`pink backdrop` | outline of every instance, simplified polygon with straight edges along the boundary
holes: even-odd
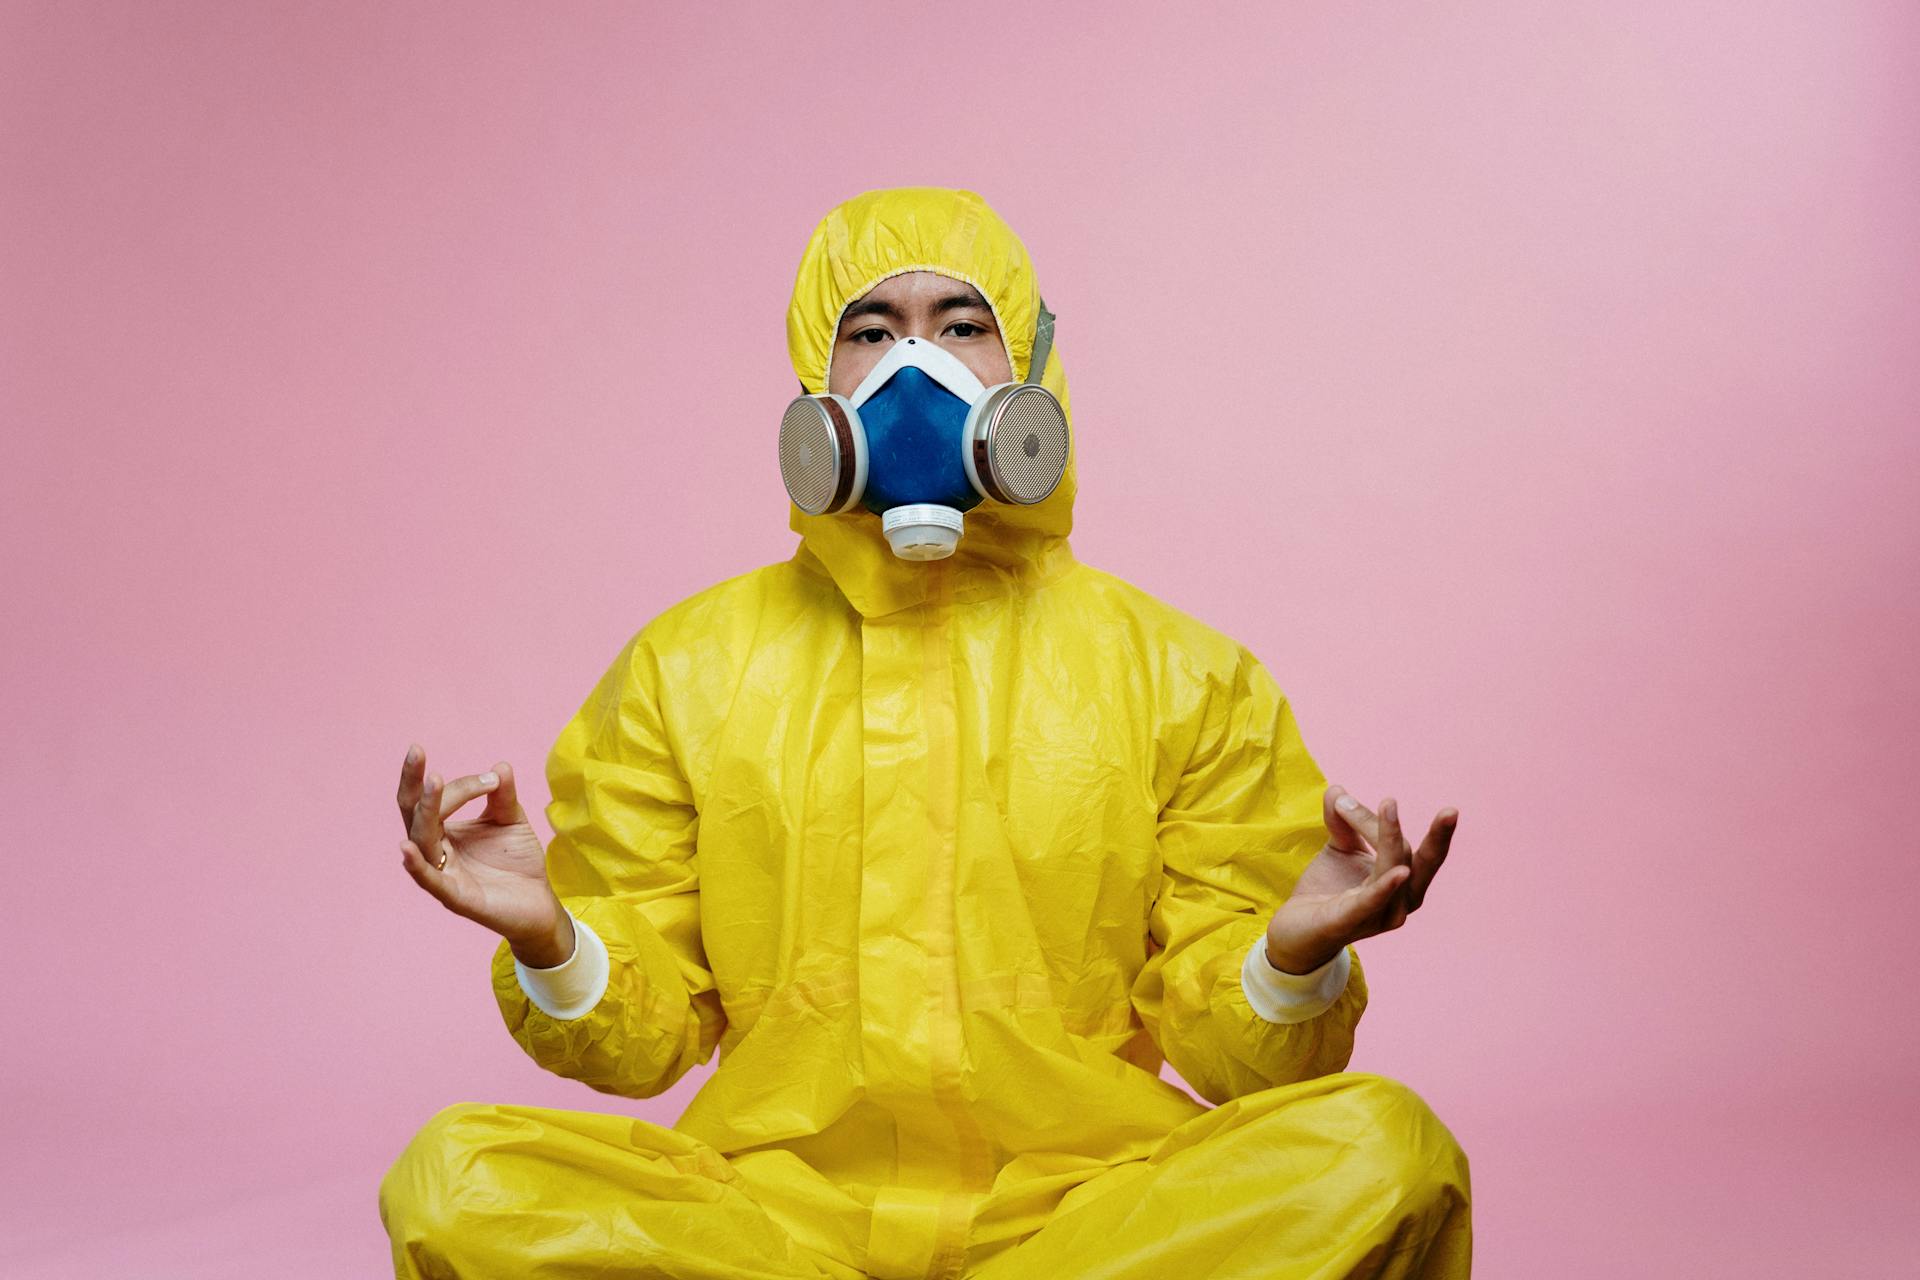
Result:
[[[399,868],[393,786],[409,738],[450,774],[512,760],[535,808],[545,750],[618,646],[655,611],[712,582],[791,553],[772,432],[791,387],[781,320],[804,237],[832,203],[868,187],[925,182],[980,190],[1024,235],[1059,323],[1082,443],[1077,552],[1241,638],[1273,667],[1324,766],[1362,794],[1464,812],[1454,858],[1404,932],[1362,944],[1375,993],[1354,1065],[1411,1083],[1471,1155],[1482,1276],[1788,1276],[1904,1273],[1916,1264],[1915,798],[1920,419],[1920,11],[1907,3],[1500,3],[1433,9],[1341,5],[1085,14],[977,4],[914,17],[913,6],[765,7],[19,4],[0,9],[0,527],[5,529],[5,967],[0,993],[0,1270],[11,1276],[377,1276],[386,1267],[375,1183],[415,1127],[446,1102],[481,1098],[674,1116],[690,1089],[632,1105],[541,1074],[503,1032],[485,979],[491,939],[421,896]]]

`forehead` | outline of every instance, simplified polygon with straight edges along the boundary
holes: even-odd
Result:
[[[877,309],[876,303],[901,308],[944,304],[942,309],[950,309],[965,300],[978,307],[991,311],[991,306],[978,289],[966,281],[928,270],[914,270],[887,277],[865,293],[851,300],[843,310],[843,317],[861,311]]]

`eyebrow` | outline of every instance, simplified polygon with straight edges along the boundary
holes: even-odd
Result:
[[[859,317],[870,315],[878,316],[898,322],[903,318],[903,313],[889,302],[869,298],[850,303],[842,314],[841,325]],[[932,308],[936,315],[963,309],[979,309],[991,312],[991,308],[977,291],[969,289],[965,292],[946,295],[936,300]]]

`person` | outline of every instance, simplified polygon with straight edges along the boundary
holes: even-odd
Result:
[[[654,1097],[718,1052],[719,1064],[671,1128],[615,1113],[462,1102],[433,1115],[383,1177],[379,1205],[399,1277],[1447,1277],[1468,1275],[1471,1247],[1469,1162],[1441,1119],[1403,1083],[1346,1069],[1368,992],[1355,943],[1410,919],[1446,856],[1458,813],[1444,809],[1414,849],[1389,798],[1372,809],[1322,777],[1271,674],[1244,646],[1071,553],[1072,445],[1043,495],[967,504],[955,544],[929,552],[900,546],[891,509],[789,510],[795,553],[667,607],[625,642],[548,756],[552,842],[543,852],[507,763],[445,782],[412,745],[399,775],[406,872],[440,903],[500,934],[491,983],[511,1035],[540,1066],[610,1095]],[[806,245],[786,322],[791,362],[806,395],[782,422],[866,415],[857,489],[896,489],[903,421],[959,384],[1026,395],[1039,425],[1007,446],[1034,456],[1070,418],[1066,380],[1026,247],[977,193],[934,188],[871,190],[830,211]],[[796,435],[789,464],[820,465],[812,444]],[[1208,1105],[1159,1076],[1164,1058]],[[889,411],[873,383],[905,387]]]

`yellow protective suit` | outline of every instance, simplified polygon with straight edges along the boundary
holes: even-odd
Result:
[[[1071,554],[1072,464],[1054,494],[1033,508],[977,506],[951,560],[909,563],[892,555],[871,512],[789,519],[802,540],[792,558],[725,581],[660,613],[624,646],[550,753],[550,873],[563,902],[604,939],[613,965],[607,993],[586,1016],[561,1022],[529,1004],[502,944],[491,977],[508,1028],[539,1065],[607,1093],[647,1098],[717,1051],[720,1066],[671,1129],[616,1114],[462,1103],[432,1118],[386,1175],[380,1197],[398,1275],[428,1277],[1209,1277],[1466,1276],[1470,1251],[1468,1162],[1447,1129],[1414,1093],[1387,1078],[1344,1071],[1368,992],[1357,958],[1340,1001],[1308,1022],[1266,1023],[1239,984],[1243,957],[1324,839],[1321,776],[1272,677],[1243,646]],[[866,193],[829,213],[807,245],[787,322],[793,367],[808,390],[823,391],[840,310],[889,275],[922,268],[972,282],[993,305],[1016,377],[1024,377],[1039,293],[1023,245],[974,193],[908,188]],[[1209,1103],[1208,1108],[1157,1075],[1162,1054]],[[1056,348],[1043,381],[1065,404],[1068,391]]]

